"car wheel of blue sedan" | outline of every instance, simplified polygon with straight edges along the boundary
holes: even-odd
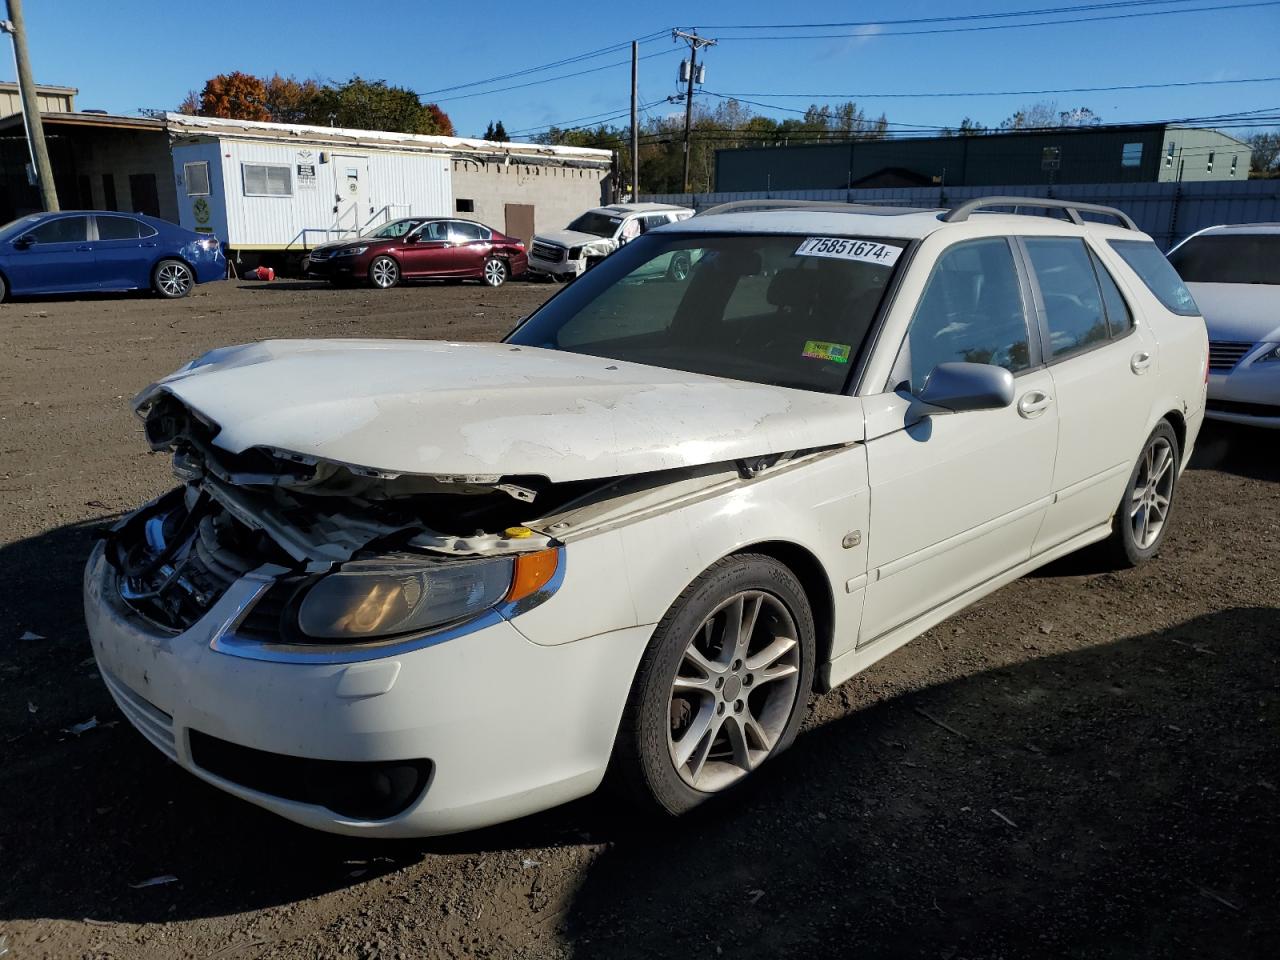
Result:
[[[160,296],[172,299],[185,297],[195,284],[191,268],[181,261],[169,259],[161,261],[156,267],[153,274],[153,287]]]

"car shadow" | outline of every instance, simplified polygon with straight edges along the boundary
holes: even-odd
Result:
[[[79,570],[105,522],[71,525],[0,548],[0,581],[11,587],[0,602],[0,672],[8,695],[0,703],[0,849],[5,853],[0,919],[37,918],[145,923],[227,915],[305,900],[408,868],[429,877],[451,855],[588,845],[599,852],[572,882],[565,906],[548,914],[578,956],[638,957],[729,952],[767,957],[833,951],[855,942],[868,956],[1014,956],[1079,946],[1079,954],[1161,954],[1151,943],[1186,947],[1185,955],[1247,955],[1263,934],[1277,935],[1278,822],[1276,608],[1234,608],[1129,639],[991,668],[978,656],[966,676],[885,698],[873,683],[858,679],[814,700],[814,714],[793,748],[759,773],[757,782],[679,822],[648,822],[608,793],[510,824],[453,837],[395,842],[331,836],[303,829],[216,790],[162,758],[118,713],[96,675],[79,611]],[[70,728],[91,718],[99,724],[77,735]],[[137,888],[152,878],[178,880]]]
[[[1190,469],[1215,470],[1246,478],[1280,482],[1280,455],[1276,454],[1280,446],[1280,435],[1274,430],[1207,420],[1200,431],[1190,464]]]

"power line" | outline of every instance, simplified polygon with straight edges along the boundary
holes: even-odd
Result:
[[[869,40],[888,37],[948,34],[978,32],[1120,20],[1202,12],[1213,12],[1280,5],[1280,0],[1261,0],[1261,2],[1233,3],[1225,5],[1148,11],[1030,22],[1026,23],[992,24],[962,27],[950,27],[913,30],[882,31],[874,33],[833,33],[754,36],[746,35],[721,35],[721,39],[749,42],[860,38]]]
[[[736,24],[703,25],[702,29],[806,29],[850,27],[886,26],[1007,19],[1046,15],[1052,15],[1108,9],[1160,5],[1166,6],[1181,3],[1195,2],[1195,0],[1120,0],[1120,2],[1103,2],[1060,7],[928,17],[858,21],[808,23]]]
[[[887,99],[912,99],[1023,96],[1035,96],[1051,94],[1112,92],[1202,86],[1279,82],[1280,76],[1238,79],[1185,81],[1086,87],[1027,90],[909,93],[766,93],[730,93],[713,95],[735,99],[758,96],[820,100],[826,99],[866,100]]]
[[[563,59],[480,80],[435,89],[419,93],[418,97],[429,97],[437,94],[472,88],[502,81],[584,61],[628,48],[631,42],[628,40]],[[661,30],[637,39],[638,43],[647,43],[667,36],[667,30]]]
[[[537,126],[510,132],[514,135],[527,135],[549,130],[555,128],[565,131],[573,130],[606,123],[630,115],[629,104],[625,109],[621,107],[616,107],[609,111],[572,119],[548,122]],[[639,109],[643,110],[667,101],[663,99],[640,105]],[[617,114],[612,111],[623,111]],[[580,126],[570,126],[577,123]]]
[[[451,102],[499,93],[586,75],[622,65],[630,65],[630,58],[626,60],[616,61],[579,71],[559,75],[526,82],[505,87],[500,87],[478,92],[445,98],[435,98],[437,103]],[[641,60],[667,56],[680,52],[677,48],[640,56]],[[1274,1],[1280,4],[1280,0]]]

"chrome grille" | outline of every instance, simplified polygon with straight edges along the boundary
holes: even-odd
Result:
[[[1223,371],[1233,369],[1245,355],[1253,349],[1254,344],[1250,343],[1223,341],[1209,341],[1209,369]]]
[[[550,262],[561,262],[565,257],[567,250],[562,247],[538,241],[535,241],[532,245],[532,251],[533,255],[543,260]]]
[[[99,669],[107,689],[121,710],[138,731],[155,746],[173,760],[177,759],[172,717],[142,698],[106,669]]]

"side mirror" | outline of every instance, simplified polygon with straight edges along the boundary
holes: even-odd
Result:
[[[1000,409],[1012,405],[1014,397],[1013,375],[1007,369],[989,364],[962,362],[944,362],[933,368],[923,389],[916,397],[918,401],[940,413]]]
[[[26,249],[36,242],[34,235],[27,234],[19,237],[13,241],[14,247],[18,249]]]

